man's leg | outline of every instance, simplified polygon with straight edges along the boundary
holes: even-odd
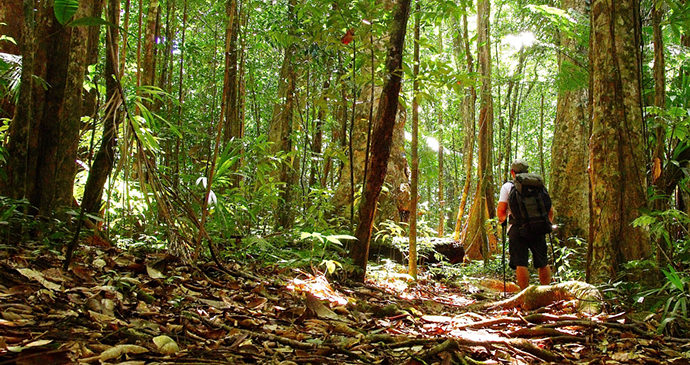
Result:
[[[522,289],[526,288],[529,284],[529,272],[527,267],[525,266],[517,266],[516,269],[516,276],[519,287]]]
[[[546,266],[539,268],[538,271],[540,283],[542,285],[549,285],[551,282],[551,272],[550,267],[551,266],[547,265]]]
[[[533,255],[534,267],[536,267],[538,271],[539,280],[541,285],[549,285],[551,281],[551,270],[549,265],[547,245],[544,234],[536,237],[531,241],[532,245],[530,248]]]

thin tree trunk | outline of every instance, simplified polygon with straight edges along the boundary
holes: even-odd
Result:
[[[87,57],[86,61],[87,65],[95,65],[98,63],[99,49],[99,42],[101,27],[93,26],[88,27],[88,44]],[[88,91],[85,91],[83,109],[83,116],[92,116],[96,113],[97,97],[96,87]],[[93,8],[89,11],[95,17],[100,17],[103,9],[103,0],[96,0],[92,2]]]
[[[454,235],[454,241],[460,240],[460,235],[462,228],[462,221],[469,195],[472,179],[474,143],[475,139],[475,108],[477,96],[476,90],[473,86],[469,86],[463,101],[463,112],[465,123],[465,133],[463,153],[465,160],[465,168],[466,176],[461,199],[456,220]],[[463,14],[463,41],[465,50],[468,73],[474,73],[474,63],[470,49],[468,30],[467,14]]]
[[[181,27],[182,31],[180,43],[179,77],[178,84],[178,99],[177,122],[178,131],[183,132],[181,128],[181,122],[183,118],[183,114],[184,94],[183,90],[185,69],[185,51],[186,33],[188,14],[188,0],[183,0],[183,18]],[[177,188],[180,180],[180,161],[185,154],[181,151],[184,149],[184,139],[179,137],[178,137],[175,144],[173,182],[174,188]]]
[[[312,146],[312,161],[320,160],[323,154],[322,152],[323,142],[323,131],[324,121],[326,114],[326,109],[324,106],[325,103],[319,103],[318,111],[316,116],[313,141]],[[310,169],[309,186],[315,186],[320,168],[317,162],[313,162]],[[321,101],[325,101],[327,94],[330,89],[330,76],[326,76],[326,79],[323,84],[321,94],[319,97]]]
[[[655,88],[654,101],[654,106],[663,111],[666,107],[665,64],[663,36],[661,24],[663,17],[662,3],[657,4],[656,2],[652,4],[652,20],[654,51],[654,60],[653,71]],[[666,178],[662,167],[665,163],[666,149],[666,128],[664,128],[664,121],[654,114],[658,125],[655,129],[656,144],[654,148],[652,159],[652,183],[659,192],[663,194],[670,193],[666,187]],[[657,253],[656,258],[660,268],[666,267],[668,263],[666,258],[672,257],[672,252],[675,247],[671,244],[667,244],[663,237],[659,237],[656,242],[658,249],[662,251]],[[656,199],[653,206],[657,210],[666,210],[669,205],[666,199]]]
[[[493,103],[491,93],[491,80],[490,35],[489,25],[490,5],[489,0],[479,0],[477,6],[477,14],[478,34],[477,38],[478,50],[478,62],[480,66],[480,73],[483,79],[481,90],[479,123],[478,172],[478,183],[472,208],[470,212],[469,223],[464,242],[466,254],[469,259],[475,259],[482,258],[486,260],[489,259],[491,242],[486,232],[485,223],[490,216],[489,208],[493,206],[487,197],[490,192],[489,186],[492,182],[492,170],[490,153],[493,118]]]
[[[226,113],[223,139],[224,145],[233,138],[241,138],[242,131],[242,127],[239,122],[238,103],[238,72],[237,44],[239,27],[238,4],[238,0],[227,0],[226,5],[226,14],[228,21],[226,28],[225,53],[225,60],[224,95],[226,99]]]
[[[143,62],[140,66],[142,70],[141,85],[155,85],[155,76],[156,66],[155,62],[156,48],[156,37],[160,7],[159,0],[151,0],[149,4],[146,20],[145,37],[143,47],[144,47]]]
[[[507,181],[509,178],[510,165],[513,159],[511,150],[512,142],[512,132],[513,128],[516,123],[518,105],[519,93],[522,87],[522,83],[526,54],[523,46],[520,50],[517,68],[509,81],[506,102],[506,108],[508,108],[508,126],[505,141],[505,155],[506,157],[503,172],[503,181]]]
[[[274,154],[280,151],[286,154],[293,152],[292,136],[293,132],[294,100],[296,76],[293,64],[293,60],[296,50],[296,45],[292,44],[286,48],[283,63],[281,68],[278,101],[275,105],[269,133],[269,141],[274,142],[273,149]],[[294,178],[294,167],[300,165],[295,163],[290,159],[286,159],[281,165],[278,175],[278,181],[283,183],[283,190],[280,195],[282,200],[276,208],[276,228],[289,229],[292,225],[292,193]],[[289,19],[294,19],[296,0],[291,0],[288,6]],[[294,29],[290,29],[291,34]]]
[[[353,275],[355,280],[363,282],[366,274],[369,246],[377,202],[387,171],[387,167],[398,108],[398,98],[401,86],[401,73],[405,34],[410,8],[410,0],[400,0],[395,7],[390,26],[390,35],[388,51],[385,68],[386,77],[379,104],[372,137],[377,143],[372,146],[372,152],[367,179],[367,183],[364,187],[359,208],[359,222],[355,235],[357,239],[350,253],[355,265],[361,269]]]
[[[544,141],[544,95],[542,92],[540,99],[540,126],[538,140],[539,155],[540,167],[540,174],[544,177],[546,185],[546,182],[545,172],[544,155],[543,147]]]
[[[419,103],[418,99],[419,87],[419,82],[418,78],[419,72],[419,47],[421,8],[420,0],[416,0],[414,32],[413,69],[413,87],[412,110],[412,128],[411,153],[412,157],[411,166],[411,188],[409,246],[409,274],[416,279],[417,275],[417,212],[418,194],[419,176],[418,172],[419,168],[418,142],[419,136]]]
[[[115,148],[117,140],[117,132],[123,116],[119,110],[122,103],[122,96],[119,92],[117,72],[118,72],[118,35],[117,31],[119,24],[120,4],[119,0],[110,0],[106,14],[108,21],[116,26],[106,28],[106,62],[105,69],[106,91],[106,103],[104,119],[104,129],[100,147],[96,155],[90,170],[84,192],[82,203],[84,212],[95,215],[99,215],[104,185],[114,166],[115,154]]]
[[[444,158],[443,137],[444,139],[443,130],[443,116],[441,107],[442,103],[439,103],[439,114],[438,118],[439,126],[439,140],[438,163],[438,192],[439,210],[439,214],[438,237],[443,237],[445,232],[445,214],[444,181]]]
[[[439,214],[438,237],[443,237],[445,225],[445,214],[444,181],[444,155],[443,142],[444,138],[443,127],[444,124],[443,119],[443,106],[444,98],[442,93],[437,104],[437,108],[439,137],[438,163],[439,167],[438,172],[438,190]],[[439,49],[443,50],[443,40],[442,35],[443,35],[441,27],[439,27],[438,44]],[[420,62],[418,59],[416,63]]]
[[[119,57],[120,60],[124,62],[120,62],[119,77],[121,78],[124,76],[126,55],[128,43],[128,36],[129,32],[131,0],[125,0],[124,15],[124,20],[122,36],[122,46],[120,51],[121,53]],[[137,63],[139,63],[139,54],[140,50],[138,49],[137,59]],[[141,32],[141,23],[138,28]],[[184,27],[183,30],[184,33]]]

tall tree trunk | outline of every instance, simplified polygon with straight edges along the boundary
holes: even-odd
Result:
[[[273,155],[279,152],[290,154],[293,150],[292,136],[293,132],[294,104],[296,77],[293,60],[296,50],[296,45],[291,45],[286,48],[283,63],[281,69],[278,96],[278,101],[275,105],[269,132],[269,141],[273,142]],[[276,226],[285,229],[292,227],[292,192],[295,174],[294,169],[299,164],[293,164],[292,159],[288,158],[282,162],[277,180],[284,184],[280,196],[282,200],[276,208]],[[289,7],[289,19],[294,19],[296,0],[290,0]],[[289,32],[295,32],[291,28]]]
[[[22,105],[15,114],[10,130],[9,160],[7,169],[9,185],[8,192],[11,197],[18,198],[26,197],[38,214],[47,215],[59,206],[70,206],[73,201],[72,189],[77,168],[76,162],[82,111],[82,94],[87,52],[88,27],[65,27],[57,22],[51,6],[42,6],[34,11],[35,4],[28,0],[25,4],[25,33],[22,51],[25,63],[22,69]],[[81,1],[74,18],[89,17],[93,7],[92,1]],[[41,83],[34,81],[39,78],[46,82],[47,88]]]
[[[409,244],[409,274],[416,279],[417,275],[417,206],[418,202],[419,168],[418,141],[419,137],[419,115],[418,111],[419,107],[419,82],[418,78],[419,72],[419,53],[420,27],[421,11],[420,0],[416,0],[414,31],[413,73],[412,121],[411,160],[411,188]]]
[[[390,36],[385,69],[386,75],[384,87],[380,99],[372,136],[372,140],[377,141],[372,147],[372,152],[368,172],[359,207],[359,220],[355,234],[357,239],[350,253],[355,265],[361,269],[355,273],[354,279],[363,283],[366,273],[370,241],[377,201],[387,172],[388,162],[391,151],[393,132],[396,122],[396,115],[398,111],[398,99],[401,86],[401,73],[405,34],[410,10],[410,0],[399,0],[396,4],[390,26]]]
[[[589,110],[589,95],[587,87],[559,91],[552,144],[550,183],[549,188],[555,214],[555,223],[560,226],[556,234],[562,242],[568,242],[567,238],[576,236],[587,238],[589,229],[589,179],[587,175],[588,157],[588,140],[590,133]],[[576,59],[584,62],[588,56],[588,48],[579,46],[577,40],[565,34],[561,34],[560,39],[561,46],[573,56],[559,55],[558,63],[562,78],[568,78],[570,70],[577,65],[569,59]],[[587,2],[583,0],[565,0],[562,8],[587,16]]]
[[[102,27],[98,26],[90,26],[88,29],[88,47],[86,65],[96,65],[98,62],[100,46],[99,41]],[[83,109],[83,116],[95,116],[97,101],[97,93],[96,88],[92,88],[91,90],[85,91]],[[90,12],[94,17],[100,17],[103,9],[104,1],[102,0],[94,0],[92,3],[93,6]]]
[[[545,163],[543,146],[544,144],[544,95],[543,92],[540,96],[540,125],[538,141],[539,155],[540,169],[540,173],[544,178],[545,184],[547,184],[545,173]]]
[[[351,195],[352,187],[365,183],[364,167],[367,168],[367,177],[370,164],[366,162],[367,150],[367,138],[371,141],[370,146],[379,142],[371,135],[370,125],[375,123],[370,116],[377,112],[376,101],[382,97],[382,87],[368,84],[360,90],[354,111],[354,117],[351,113],[349,120],[354,121],[352,128],[352,164],[347,161],[342,174],[337,188],[332,199],[336,213],[342,216],[346,216],[346,209],[351,207],[353,200]],[[379,196],[377,212],[375,216],[377,222],[387,220],[407,222],[409,218],[409,210],[410,198],[408,161],[404,153],[404,127],[406,120],[406,114],[401,110],[397,118],[393,133],[391,150],[385,183],[392,188]],[[385,43],[374,43],[374,47],[385,48]],[[350,172],[350,166],[353,166],[352,173],[352,182]],[[370,74],[365,69],[359,73]],[[379,78],[386,77],[382,74]]]
[[[519,92],[522,87],[522,83],[526,54],[523,47],[519,52],[519,56],[518,65],[513,75],[509,81],[506,100],[506,109],[508,109],[508,124],[504,143],[505,151],[505,159],[503,171],[503,181],[506,181],[510,178],[509,173],[510,168],[509,167],[513,159],[511,150],[512,142],[512,133],[513,127],[516,123],[517,113],[517,108],[519,96]]]
[[[120,62],[119,75],[121,79],[124,76],[126,55],[127,53],[128,39],[131,9],[131,0],[125,0],[124,13],[124,20],[122,36],[122,46],[120,51],[121,53],[119,57],[120,60],[124,62]],[[137,62],[139,62],[139,57],[140,49],[137,52]],[[184,33],[184,27],[183,30]]]
[[[158,30],[156,38],[164,41],[165,47],[162,53],[157,58],[156,64],[160,64],[160,73],[157,85],[160,89],[170,93],[171,89],[171,79],[173,68],[172,58],[175,30],[175,25],[174,21],[176,18],[175,11],[176,13],[175,0],[166,0],[165,15],[165,37],[160,37],[161,29]],[[166,167],[170,165],[170,158],[172,154],[170,141],[165,141]],[[153,111],[159,111],[163,103],[162,99],[157,98],[154,103]],[[162,9],[159,13],[159,18],[162,18]],[[162,25],[162,21],[159,21],[159,29]],[[169,102],[170,98],[165,100]]]
[[[589,172],[591,184],[590,192],[591,200],[590,235],[588,251],[587,281],[596,283],[605,282],[616,276],[621,264],[630,260],[647,258],[651,251],[649,237],[642,229],[632,227],[631,222],[640,215],[639,209],[646,207],[646,188],[641,89],[640,8],[637,0],[596,0],[592,2],[590,47],[592,107],[592,134],[590,139]]]
[[[34,74],[37,63],[41,65],[41,54],[37,55],[36,44],[36,39],[44,34],[37,27],[37,19],[42,19],[44,13],[37,13],[33,11],[35,4],[33,0],[23,0],[23,38],[19,45],[22,56],[22,68],[19,98],[23,102],[18,104],[8,131],[10,138],[8,146],[9,157],[6,168],[7,182],[3,187],[3,195],[17,199],[26,198],[33,188],[35,177],[36,154],[29,154],[35,150],[35,141],[36,133],[31,131],[36,128],[36,124],[32,123],[41,110],[35,110],[36,100],[40,100],[39,106],[43,105],[42,100],[44,91],[40,86],[34,84]],[[38,56],[39,62],[35,61]]]
[[[443,237],[445,225],[445,214],[444,181],[444,152],[443,145],[444,141],[443,124],[444,126],[443,117],[444,94],[441,94],[437,103],[437,121],[439,134],[438,166],[438,190],[439,214],[438,237]],[[438,46],[441,51],[443,48],[443,32],[441,26],[438,29]]]
[[[661,25],[663,17],[662,2],[657,3],[655,1],[652,5],[652,20],[654,51],[654,60],[653,71],[655,88],[654,101],[654,106],[661,110],[666,109],[666,91],[664,45],[663,40],[662,25]],[[656,127],[655,130],[656,143],[654,147],[652,159],[653,172],[652,177],[652,182],[658,192],[665,194],[671,193],[667,188],[667,185],[663,167],[665,163],[666,149],[666,130],[663,119],[654,114]],[[657,252],[656,258],[660,268],[665,267],[668,263],[668,258],[672,257],[672,253],[674,246],[666,241],[663,237],[659,237],[656,243],[660,252]],[[669,199],[656,199],[654,202],[654,209],[659,210],[666,210],[669,206],[670,196]]]
[[[440,102],[439,105],[438,119],[439,127],[439,139],[438,162],[438,192],[439,210],[439,214],[438,237],[443,237],[445,232],[445,216],[446,212],[445,209],[444,186],[444,155],[443,140],[444,136],[443,129],[443,113],[441,108],[442,102]]]
[[[183,17],[181,27],[182,31],[180,43],[179,77],[178,84],[178,108],[177,113],[178,129],[182,134],[181,122],[183,118],[183,114],[184,94],[183,90],[185,69],[185,52],[186,32],[188,16],[188,0],[183,0]],[[182,151],[184,150],[184,139],[179,137],[178,137],[175,142],[173,177],[173,187],[177,189],[180,178],[180,160],[184,160],[185,155]]]
[[[110,0],[108,5],[107,14],[107,20],[116,26],[106,28],[106,62],[105,69],[106,91],[106,103],[103,127],[103,135],[100,147],[95,157],[86,183],[82,203],[85,212],[95,215],[99,215],[104,185],[114,166],[115,154],[115,148],[117,141],[117,132],[122,119],[120,108],[122,101],[117,74],[119,67],[118,33],[120,8],[120,0]]]
[[[464,242],[466,254],[469,259],[477,259],[481,258],[488,259],[491,249],[491,245],[495,243],[495,239],[490,240],[485,228],[485,222],[491,216],[489,209],[494,204],[490,205],[487,197],[490,191],[489,187],[492,183],[492,168],[490,164],[491,158],[491,135],[493,120],[493,103],[491,93],[491,67],[489,30],[490,0],[479,0],[477,6],[477,28],[478,60],[482,82],[480,97],[478,164],[478,183],[472,207],[470,211],[469,223]]]
[[[238,0],[227,0],[226,5],[226,14],[228,21],[226,28],[225,59],[224,96],[226,99],[226,108],[225,125],[223,137],[224,145],[233,138],[242,138],[242,128],[240,122],[238,108],[238,59],[237,46],[239,26],[238,5]]]
[[[460,235],[462,228],[462,221],[469,195],[472,180],[474,143],[475,139],[475,108],[477,96],[475,86],[469,86],[463,100],[463,118],[465,122],[465,132],[463,144],[463,156],[465,160],[465,168],[466,176],[462,193],[461,201],[459,206],[453,238],[456,241],[460,240]],[[470,42],[468,32],[467,14],[463,14],[463,37],[462,42],[464,46],[466,58],[467,70],[468,74],[474,73],[474,62],[470,48]]]
[[[155,76],[156,66],[155,62],[156,46],[156,36],[158,25],[160,6],[159,0],[150,0],[146,20],[144,44],[143,62],[140,66],[141,72],[141,85],[146,85],[151,86],[155,85]]]
[[[312,147],[312,157],[313,161],[320,160],[323,155],[322,151],[323,141],[323,131],[324,121],[326,114],[326,108],[322,102],[319,102],[318,112],[316,116]],[[314,186],[317,180],[320,168],[319,163],[313,162],[310,169],[309,186]],[[325,101],[330,88],[330,76],[329,74],[323,84],[321,94],[319,97],[320,101]],[[325,187],[323,184],[321,187]]]

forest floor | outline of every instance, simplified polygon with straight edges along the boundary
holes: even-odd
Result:
[[[425,278],[412,286],[401,273],[378,274],[364,285],[341,285],[296,269],[269,266],[228,264],[225,272],[213,264],[185,265],[174,257],[162,254],[133,254],[113,248],[81,246],[69,272],[62,271],[63,257],[42,247],[4,246],[0,253],[0,364],[39,365],[75,363],[92,364],[403,364],[521,364],[525,363],[590,364],[689,364],[690,340],[657,335],[653,324],[632,320],[629,313],[588,315],[578,314],[571,302],[562,300],[532,311],[498,308],[472,310],[482,301],[498,299],[503,293],[487,289],[478,281],[448,283]]]

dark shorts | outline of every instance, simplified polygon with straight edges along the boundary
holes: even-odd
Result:
[[[542,235],[526,237],[519,234],[517,227],[512,227],[509,231],[509,265],[512,269],[516,269],[517,266],[523,266],[527,267],[529,263],[529,251],[532,251],[533,261],[534,268],[540,268],[548,265],[548,253],[545,235]]]

